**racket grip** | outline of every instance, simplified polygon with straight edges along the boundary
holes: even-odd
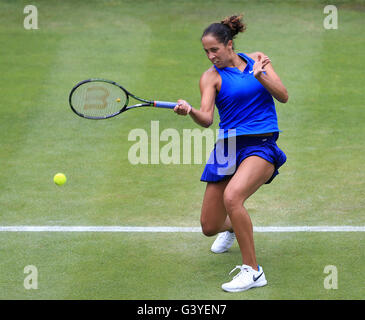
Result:
[[[159,101],[154,101],[154,106],[160,108],[164,108],[173,109],[177,104],[177,102],[173,102]]]

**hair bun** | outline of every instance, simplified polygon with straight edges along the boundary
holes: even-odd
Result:
[[[246,26],[242,21],[243,14],[240,15],[233,15],[229,17],[227,17],[221,21],[222,24],[227,26],[231,31],[232,38],[236,35],[241,32],[243,32],[246,30]]]

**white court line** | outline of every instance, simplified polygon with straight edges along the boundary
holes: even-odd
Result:
[[[166,232],[174,233],[181,232],[189,233],[194,232],[202,232],[201,227],[168,227],[164,226],[156,227],[121,226],[0,226],[0,232]],[[276,226],[268,226],[264,227],[254,227],[254,232],[264,233],[271,232],[365,232],[365,226],[282,226],[284,227]]]

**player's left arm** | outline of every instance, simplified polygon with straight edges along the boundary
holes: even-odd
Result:
[[[279,76],[275,72],[270,60],[268,56],[261,52],[257,52],[252,55],[255,61],[255,63],[253,67],[254,75],[259,82],[270,92],[272,96],[280,102],[285,103],[288,101],[288,93],[286,88],[283,84]]]

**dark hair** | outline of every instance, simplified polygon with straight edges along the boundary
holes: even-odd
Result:
[[[201,38],[209,34],[213,35],[220,43],[227,45],[228,41],[234,39],[238,33],[246,31],[246,25],[242,21],[243,15],[233,15],[224,19],[219,23],[213,23],[205,29]]]

